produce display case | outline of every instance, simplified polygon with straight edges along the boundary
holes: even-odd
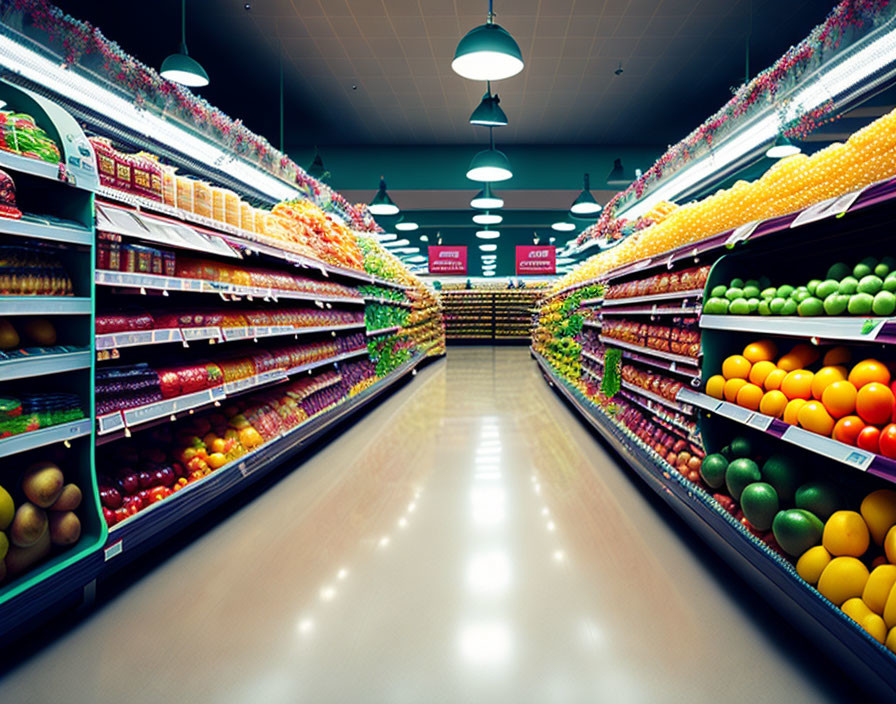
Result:
[[[482,288],[462,289],[444,288],[440,293],[444,310],[448,340],[462,342],[477,341],[519,343],[527,343],[530,339],[534,311],[543,294],[542,290],[535,288],[508,289]]]

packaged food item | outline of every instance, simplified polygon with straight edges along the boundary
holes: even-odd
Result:
[[[237,194],[229,190],[225,190],[225,222],[238,228],[240,225],[240,199]]]
[[[242,202],[241,207],[240,226],[242,230],[253,231],[255,218],[254,217],[254,209],[248,202]]]
[[[212,219],[222,223],[226,222],[225,211],[225,189],[218,187],[212,187]]]
[[[206,182],[196,180],[193,184],[193,212],[197,215],[210,218],[212,217],[212,192],[210,184]]]
[[[0,295],[24,296],[37,295],[66,296],[73,295],[72,281],[59,260],[50,248],[40,247],[0,246]]]
[[[166,205],[173,207],[177,207],[177,186],[176,167],[168,165],[160,164],[162,183],[162,202]]]
[[[61,160],[60,150],[56,144],[43,129],[38,126],[32,116],[22,113],[17,113],[6,110],[0,110],[0,149],[13,152],[22,156],[39,160],[54,164],[58,164]]]
[[[21,211],[18,209],[16,201],[16,191],[14,181],[7,172],[0,170],[0,217],[15,219],[20,219],[22,215]]]
[[[134,184],[136,193],[151,200],[162,201],[162,170],[158,162],[158,156],[147,152],[140,152],[133,156]]]
[[[193,212],[194,208],[193,199],[193,181],[187,177],[178,175],[176,178],[176,196],[177,200],[176,207],[187,212]]]

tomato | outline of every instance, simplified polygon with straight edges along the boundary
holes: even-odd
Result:
[[[857,438],[857,444],[859,448],[875,453],[880,453],[880,448],[879,441],[880,435],[880,431],[878,428],[868,425],[859,434]]]
[[[891,421],[893,413],[894,401],[894,394],[886,384],[875,382],[869,382],[861,387],[858,391],[856,402],[857,414],[867,422],[876,425],[882,425]]]
[[[833,430],[833,435],[834,439],[849,445],[855,446],[859,435],[866,426],[865,422],[859,417],[854,415],[850,415],[839,419],[836,423]]]
[[[881,431],[879,441],[880,453],[889,458],[896,458],[896,423],[890,423]]]

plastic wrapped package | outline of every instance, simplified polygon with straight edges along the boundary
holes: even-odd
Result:
[[[215,221],[223,223],[226,222],[225,211],[225,189],[218,187],[212,187],[212,217]]]
[[[212,218],[212,189],[209,183],[196,180],[193,184],[193,211],[195,214],[203,217]]]
[[[21,211],[18,209],[16,199],[16,189],[15,184],[11,176],[4,171],[0,169],[0,217],[15,219],[20,219],[22,215]]]
[[[177,200],[176,207],[187,212],[193,212],[194,208],[193,193],[193,187],[194,181],[184,176],[178,175],[176,178],[176,194]]]
[[[227,224],[239,227],[240,225],[241,210],[240,205],[241,202],[239,196],[234,192],[225,189],[225,220]]]

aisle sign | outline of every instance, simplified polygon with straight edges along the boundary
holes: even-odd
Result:
[[[517,245],[516,250],[516,275],[551,275],[556,273],[556,248],[551,245],[543,246]]]
[[[442,274],[463,275],[467,274],[467,246],[428,246],[429,260],[429,274]]]

